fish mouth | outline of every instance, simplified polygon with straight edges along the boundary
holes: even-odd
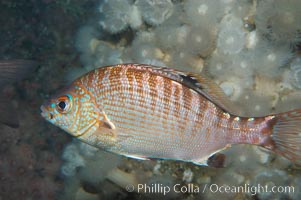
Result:
[[[53,118],[53,115],[50,113],[49,112],[45,107],[43,104],[40,108],[42,112],[41,111],[41,116],[47,120],[49,120]]]

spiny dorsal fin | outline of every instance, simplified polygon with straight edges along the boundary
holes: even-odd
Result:
[[[194,90],[208,99],[225,111],[231,114],[236,115],[241,115],[238,107],[232,102],[230,100],[225,94],[221,88],[211,79],[203,75],[187,72],[185,72],[169,68],[160,67],[147,65],[135,64],[131,65],[137,69],[150,71],[153,73],[169,78],[186,86]]]

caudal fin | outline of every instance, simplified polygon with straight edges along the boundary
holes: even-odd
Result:
[[[0,60],[0,87],[1,87],[6,84],[10,84],[16,81],[21,80],[31,74],[36,67],[37,66],[37,62],[30,60],[15,59],[13,60]]]
[[[14,128],[19,126],[19,120],[18,122],[17,112],[11,103],[11,99],[3,95],[3,94],[2,90],[5,85],[11,84],[19,80],[21,80],[25,78],[32,73],[35,68],[36,68],[37,64],[36,62],[28,60],[22,60],[18,59],[20,60],[0,60],[0,123],[1,123],[5,124]]]
[[[272,133],[267,141],[262,146],[275,152],[285,157],[290,160],[296,164],[301,166],[301,109],[295,110],[276,115],[273,119],[270,120],[270,124],[272,129]]]

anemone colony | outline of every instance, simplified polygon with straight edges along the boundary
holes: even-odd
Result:
[[[94,19],[94,23],[83,26],[77,35],[76,46],[81,55],[82,63],[87,71],[97,67],[122,63],[142,63],[163,66],[167,66],[186,71],[200,72],[205,71],[220,85],[229,97],[243,107],[246,115],[255,116],[292,109],[301,106],[298,100],[301,96],[301,59],[300,55],[301,33],[301,0],[238,0],[152,0],[148,1],[140,0],[102,0],[99,6],[99,18]],[[248,160],[242,158],[233,158],[233,165],[223,171],[222,177],[233,176],[229,181],[233,184],[238,184],[248,183],[252,184],[261,183],[267,176],[271,183],[277,184],[282,177],[289,177],[284,182],[298,185],[296,180],[301,178],[292,179],[284,169],[289,166],[285,160],[271,158],[272,155],[259,151],[255,147],[243,152]],[[80,156],[72,163],[68,156],[69,148],[76,148],[71,146],[66,148],[64,156],[65,163],[62,172],[67,176],[74,176],[77,168],[86,166]],[[200,184],[216,181],[223,183],[217,172],[213,175],[205,175],[201,178],[193,177]],[[278,171],[274,170],[270,173],[266,170],[268,165],[275,167],[283,166]],[[259,195],[259,199],[269,199],[275,196]],[[241,168],[251,169],[258,174],[257,176]],[[290,198],[297,199],[297,192],[294,195],[290,194]],[[207,200],[214,194],[208,194]],[[238,147],[228,152],[237,151]],[[276,198],[281,198],[280,193]]]
[[[209,0],[154,0],[150,1],[136,0],[105,0],[100,3],[99,9],[100,15],[97,26],[87,25],[80,30],[77,37],[77,48],[81,53],[81,57],[83,64],[88,70],[96,67],[121,63],[135,62],[172,67],[186,71],[200,72],[204,69],[209,73],[231,98],[246,107],[246,114],[259,115],[276,110],[281,110],[281,101],[272,104],[268,104],[265,97],[251,95],[252,99],[246,97],[246,93],[250,93],[254,85],[260,85],[256,81],[260,81],[266,78],[270,78],[287,83],[276,92],[294,98],[296,94],[294,90],[300,88],[300,71],[298,67],[289,67],[291,63],[295,66],[299,56],[297,52],[301,41],[301,19],[300,15],[301,3],[297,0],[291,0],[286,2],[278,0],[242,0],[238,1],[230,0],[213,1]],[[260,109],[254,113],[254,107],[250,107],[247,101],[256,100],[267,109]],[[271,98],[275,98],[274,92],[266,95]],[[258,75],[261,79],[255,79]]]

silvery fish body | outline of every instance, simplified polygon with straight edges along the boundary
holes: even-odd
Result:
[[[300,147],[301,141],[299,133],[301,130],[300,125],[301,115],[299,110],[289,112],[281,114],[255,118],[240,117],[235,114],[235,108],[215,83],[206,77],[165,68],[135,64],[127,64],[98,68],[88,73],[75,81],[41,106],[42,115],[45,119],[61,128],[84,142],[103,149],[123,155],[140,159],[155,158],[189,161],[199,164],[205,164],[208,157],[232,144],[242,143],[259,145],[276,152],[294,161],[300,160]],[[289,138],[294,136],[297,140],[293,141]],[[287,143],[293,144],[288,147]]]

